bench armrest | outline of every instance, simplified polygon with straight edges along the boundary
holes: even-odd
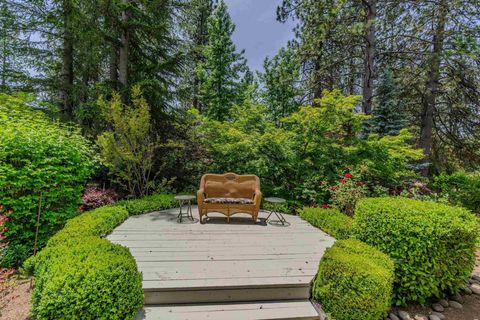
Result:
[[[261,201],[262,197],[262,194],[260,190],[258,188],[256,191],[255,189],[254,199],[254,203],[257,208],[261,207],[260,206]]]
[[[202,188],[197,191],[197,204],[199,205],[203,204],[204,198],[204,189]]]

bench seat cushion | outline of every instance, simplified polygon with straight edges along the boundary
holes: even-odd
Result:
[[[207,198],[203,201],[206,203],[215,204],[252,204],[254,203],[252,199],[246,198],[239,198],[219,197],[210,197],[212,198]]]

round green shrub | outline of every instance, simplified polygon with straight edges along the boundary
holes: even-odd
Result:
[[[364,198],[357,204],[354,222],[353,233],[355,237],[377,248],[391,257],[395,263],[394,302],[399,305],[409,302],[416,302],[425,304],[429,298],[439,298],[446,294],[455,293],[470,275],[474,265],[475,249],[475,241],[479,230],[477,218],[466,209],[442,204],[398,197]]]
[[[38,242],[39,247],[43,247],[49,238],[70,218],[75,215],[80,201],[85,182],[92,172],[93,164],[90,145],[86,139],[82,137],[78,128],[68,126],[48,119],[43,112],[31,108],[27,97],[22,95],[12,96],[0,94],[0,203],[4,208],[3,212],[9,212],[4,227],[4,241],[9,245],[2,254],[1,265],[17,267],[25,258],[33,252],[38,205],[42,193],[42,206]]]
[[[322,304],[324,311],[336,320],[374,320],[383,319],[390,307],[394,274],[394,265],[390,258],[373,247],[354,239],[336,241],[334,245],[327,249],[319,264],[319,269],[314,284],[313,295]]]
[[[311,208],[304,208],[299,212],[301,218],[307,221],[314,226],[320,229],[329,234],[337,239],[345,239],[349,238],[351,234],[352,224],[352,218],[335,209]]]
[[[90,237],[82,238],[82,242],[72,246],[68,243],[55,246],[55,250],[61,253],[40,267],[35,272],[36,277],[35,288],[32,298],[32,311],[37,319],[135,319],[136,314],[143,304],[142,275],[138,272],[136,263],[127,248],[114,244],[105,239]]]
[[[138,271],[135,260],[127,248],[114,244],[98,236],[110,232],[129,216],[124,206],[116,206],[102,207],[85,213],[69,220],[63,229],[50,238],[46,246],[37,255],[26,260],[23,266],[26,272],[35,276],[35,285],[32,296],[32,312],[36,319],[134,319],[143,302],[142,276]]]

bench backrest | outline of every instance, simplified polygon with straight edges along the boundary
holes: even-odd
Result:
[[[224,174],[206,174],[201,177],[200,188],[203,188],[207,197],[221,197],[244,198],[253,198],[255,191],[260,189],[260,181],[258,177],[254,175],[239,175],[232,173],[228,173]]]

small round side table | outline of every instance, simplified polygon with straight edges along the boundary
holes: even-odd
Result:
[[[268,198],[264,198],[264,201],[271,204],[273,208],[272,209],[266,219],[267,222],[273,213],[275,214],[278,220],[273,220],[269,221],[270,224],[280,226],[289,226],[290,224],[291,223],[287,222],[283,215],[279,210],[278,212],[278,206],[286,202],[286,200],[282,198],[274,197],[266,197]]]
[[[195,196],[191,195],[179,195],[175,196],[175,200],[177,200],[179,204],[180,210],[179,208],[179,213],[177,217],[177,222],[182,223],[182,221],[184,217],[188,219],[192,222],[196,222],[192,214],[191,202],[195,199]],[[183,212],[182,211],[183,206],[187,205],[187,209],[185,213]]]

